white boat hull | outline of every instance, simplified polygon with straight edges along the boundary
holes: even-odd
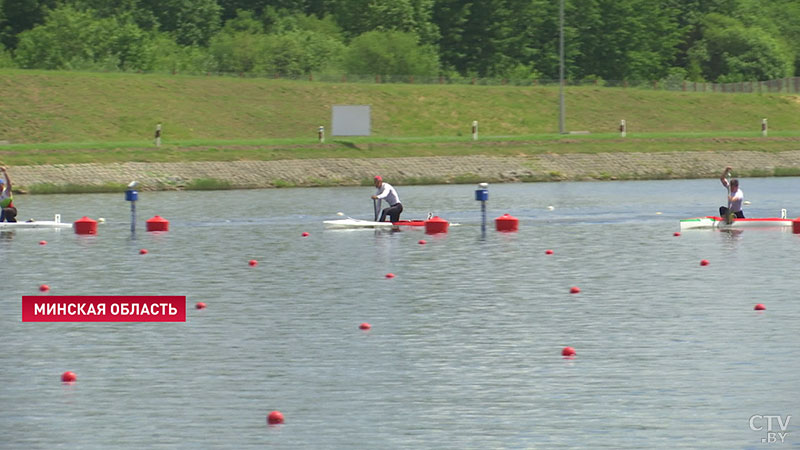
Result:
[[[792,227],[793,219],[775,218],[736,219],[732,223],[728,224],[720,217],[710,216],[702,217],[683,219],[680,222],[680,230],[695,229],[735,229],[758,228],[779,228]]]
[[[416,224],[417,221],[401,224],[395,224],[391,222],[382,222],[363,220],[359,219],[347,218],[348,219],[327,220],[323,222],[326,227],[335,228],[389,228],[402,225],[405,226],[424,226],[423,222],[419,220],[419,224]]]
[[[64,229],[73,227],[73,223],[65,223],[61,222],[60,214],[56,214],[53,221],[39,221],[35,220],[12,222],[0,222],[0,230],[31,229]]]

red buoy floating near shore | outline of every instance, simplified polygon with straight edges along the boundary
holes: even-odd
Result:
[[[550,255],[551,255],[555,252],[553,250],[549,249],[545,251],[545,254]]]
[[[387,273],[384,278],[391,279],[395,277],[395,274],[391,273]]]
[[[567,346],[562,349],[562,356],[567,357],[573,357],[576,355],[576,351],[573,347]]]
[[[449,222],[437,216],[435,216],[430,219],[424,221],[425,230],[426,234],[434,234],[447,233],[449,226]]]
[[[270,425],[274,425],[283,424],[284,422],[284,418],[283,414],[279,411],[273,411],[268,414],[267,419],[267,423]]]
[[[169,221],[163,218],[158,215],[146,220],[146,228],[148,232],[165,232],[169,230]]]
[[[41,284],[39,288],[40,292],[48,292],[50,289],[49,285],[45,284]]]
[[[202,302],[197,302],[195,306],[197,308],[195,309],[201,310],[206,308],[206,303]]]
[[[570,293],[573,294],[577,294],[581,292],[580,288],[576,286],[574,286],[570,288]]]
[[[73,223],[74,232],[77,234],[86,235],[97,235],[97,224],[98,222],[88,217],[84,216]]]
[[[369,330],[371,329],[371,325],[368,323],[364,322],[359,325],[359,329],[364,330]]]
[[[501,216],[495,219],[496,230],[500,232],[514,232],[518,231],[519,222],[518,218],[512,216],[506,213]]]
[[[254,267],[258,265],[258,261],[254,259],[250,259],[248,263],[251,267]]]
[[[700,261],[700,265],[702,266],[706,266],[709,265],[709,261],[705,259],[704,259]]]
[[[77,378],[77,376],[74,372],[68,371],[67,371],[63,373],[61,377],[61,381],[65,383],[72,383],[76,382]]]
[[[767,309],[766,308],[764,304],[763,304],[760,303],[755,305],[754,310],[758,311],[762,311]]]
[[[300,235],[303,237],[308,237],[309,235],[309,233],[308,232],[304,232]]]

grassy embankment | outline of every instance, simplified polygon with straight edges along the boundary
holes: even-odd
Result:
[[[558,135],[558,87],[533,87],[446,85],[349,84],[252,78],[88,73],[0,70],[0,142],[0,165],[30,165],[83,163],[211,161],[475,155],[533,155],[543,153],[569,153],[757,150],[775,152],[800,149],[800,97],[791,95],[676,92],[594,87],[568,87],[566,96],[567,130],[591,132],[584,135]],[[329,131],[332,104],[369,104],[372,108],[372,137],[327,137],[325,145],[317,142],[317,129],[321,124]],[[163,123],[162,147],[154,148],[152,139],[156,123]],[[621,118],[628,122],[628,138],[621,139],[617,130]],[[760,137],[760,121],[769,118],[769,138]],[[478,119],[480,140],[471,141],[471,122]]]

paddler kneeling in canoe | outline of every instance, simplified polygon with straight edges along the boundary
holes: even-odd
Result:
[[[378,190],[376,194],[370,197],[374,200],[381,200],[385,199],[390,206],[382,210],[380,217],[379,222],[385,221],[386,216],[389,216],[391,222],[398,222],[400,219],[400,215],[403,211],[403,207],[399,199],[397,192],[393,186],[383,181],[381,176],[374,176],[374,185]]]
[[[731,166],[727,166],[723,171],[720,180],[724,187],[729,188],[728,201],[728,206],[720,206],[719,211],[721,218],[726,218],[729,213],[734,213],[736,217],[741,219],[745,218],[742,209],[743,197],[743,193],[739,188],[739,180],[734,178],[729,181],[725,178],[733,168]]]

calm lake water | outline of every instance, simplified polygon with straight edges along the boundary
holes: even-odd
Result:
[[[490,185],[487,234],[480,235],[480,204],[474,200],[475,185],[398,187],[407,218],[421,218],[431,212],[458,224],[447,235],[427,236],[422,231],[326,230],[321,221],[344,215],[371,218],[370,187],[235,191],[139,193],[137,234],[131,236],[129,205],[122,194],[19,196],[19,218],[50,219],[59,212],[69,223],[83,216],[106,219],[95,236],[77,236],[70,230],[24,230],[1,234],[0,361],[0,448],[566,448],[770,448],[766,415],[790,417],[783,447],[800,447],[800,279],[797,272],[800,236],[777,230],[748,230],[737,233],[691,230],[675,238],[679,219],[716,213],[726,194],[717,180],[679,181],[554,183]],[[36,295],[43,282],[51,287],[50,295],[186,295],[187,323],[21,323],[21,296]],[[781,207],[800,217],[799,178],[742,179],[749,217],[779,216]],[[521,219],[519,233],[495,233],[492,220],[505,212]],[[145,233],[144,220],[157,214],[171,221],[168,234]],[[266,415],[273,410],[284,412],[286,424],[267,427]],[[77,372],[77,384],[61,384],[61,372]],[[563,346],[575,347],[576,359],[561,358]],[[753,311],[755,303],[765,303],[767,311]],[[373,325],[370,331],[358,330],[363,321]]]

